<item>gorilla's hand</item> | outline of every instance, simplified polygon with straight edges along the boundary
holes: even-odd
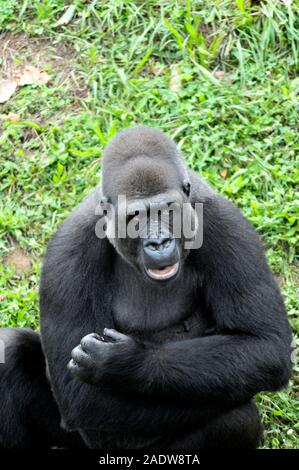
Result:
[[[115,330],[106,328],[102,337],[95,333],[89,334],[82,338],[80,345],[73,349],[71,355],[72,358],[68,364],[68,368],[72,374],[82,381],[89,384],[96,385],[109,385],[110,380],[113,381],[114,376],[118,369],[120,364],[124,362],[124,358],[132,358],[140,346],[134,339]]]

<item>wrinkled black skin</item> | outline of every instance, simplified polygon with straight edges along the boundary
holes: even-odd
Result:
[[[108,147],[104,161],[102,188],[89,195],[63,224],[49,245],[45,258],[40,290],[42,343],[48,366],[52,389],[60,411],[63,427],[68,431],[79,431],[89,448],[255,448],[261,442],[261,426],[256,407],[251,400],[256,393],[265,390],[276,390],[287,385],[290,374],[290,330],[280,292],[268,266],[257,234],[233,204],[216,194],[192,172],[187,171],[179,160],[173,143],[159,132],[144,127],[123,132]],[[95,208],[103,194],[112,201],[125,190],[128,197],[148,197],[175,189],[184,196],[183,181],[187,175],[191,184],[189,201],[204,203],[204,239],[202,248],[188,252],[181,251],[181,267],[177,277],[162,285],[152,282],[141,274],[142,266],[134,257],[137,247],[129,246],[127,260],[124,248],[117,240],[114,246],[106,239],[98,239],[93,229],[99,217],[95,215]]]

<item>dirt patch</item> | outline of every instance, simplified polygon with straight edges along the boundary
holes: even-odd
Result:
[[[32,264],[32,260],[31,256],[19,247],[16,244],[12,249],[4,258],[4,264],[8,266],[12,266],[15,270],[16,274],[21,275],[30,271]]]
[[[71,44],[61,42],[53,43],[48,37],[32,37],[24,33],[19,33],[5,32],[0,34],[0,56],[2,60],[0,75],[0,79],[7,79],[12,77],[19,73],[26,65],[34,65],[40,70],[44,70],[49,73],[52,83],[56,86],[60,86],[67,85],[75,102],[87,96],[88,90],[76,66],[77,58],[77,53]]]

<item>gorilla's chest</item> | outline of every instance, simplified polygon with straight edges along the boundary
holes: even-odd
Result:
[[[113,301],[113,314],[116,328],[120,331],[141,339],[153,342],[160,342],[204,335],[207,325],[207,312],[200,295],[200,286],[195,280],[191,269],[186,268],[183,274],[176,282],[164,285],[154,285],[133,274],[123,277],[121,268],[117,274],[117,287]]]

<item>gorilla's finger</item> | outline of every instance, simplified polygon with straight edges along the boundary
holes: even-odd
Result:
[[[72,359],[78,364],[80,365],[87,366],[90,359],[89,355],[82,349],[81,345],[78,346],[72,350],[71,355]]]
[[[102,336],[98,335],[100,334],[94,333],[92,333],[89,335],[96,339],[100,341],[102,341]]]
[[[84,350],[87,352],[99,347],[99,343],[103,343],[101,342],[103,341],[101,337],[95,333],[94,333],[86,335],[82,338],[80,343],[83,350]]]
[[[112,329],[104,328],[104,335],[114,340],[115,341],[126,341],[128,340],[128,336],[121,333],[114,329]]]
[[[82,381],[87,381],[89,377],[90,374],[89,373],[86,369],[81,367],[72,359],[71,359],[68,364],[67,367],[68,369],[71,373],[73,375]]]
[[[75,359],[71,359],[68,363],[67,366],[68,370],[72,371],[71,372],[78,367],[78,364],[73,360]]]

